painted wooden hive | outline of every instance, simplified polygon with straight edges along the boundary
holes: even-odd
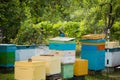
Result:
[[[76,44],[74,38],[60,37],[55,37],[57,38],[53,38],[49,40],[49,49],[52,50],[75,50],[76,48]]]
[[[108,67],[115,67],[120,65],[120,47],[115,47],[117,48],[112,48],[106,49],[105,60],[105,66]],[[109,53],[108,51],[109,49]]]
[[[105,41],[107,40],[103,39],[100,39],[96,40],[80,40],[81,44],[82,42],[81,51],[81,58],[83,59],[87,59],[88,61],[88,69],[91,70],[103,70],[105,67]]]
[[[35,61],[44,61],[45,63],[46,71],[46,75],[51,75],[59,73],[61,73],[61,66],[60,57],[52,56],[32,56],[32,60]]]
[[[74,66],[74,75],[77,76],[84,76],[88,74],[88,60],[82,59],[77,58],[75,61]]]
[[[62,37],[55,37],[57,38],[53,38],[49,40],[49,45],[50,53],[56,56],[59,56],[61,59],[61,65],[62,63],[61,69],[62,77],[63,79],[72,78],[73,76],[73,65],[75,61],[76,43],[74,38]]]
[[[16,61],[22,61],[27,60],[33,56],[35,55],[35,48],[37,48],[33,45],[17,45],[16,48],[17,46],[16,55]]]
[[[68,63],[70,64],[62,64],[61,67],[62,78],[65,79],[72,78],[74,74],[74,67],[73,69],[74,65],[73,63]]]
[[[15,64],[15,80],[46,80],[46,73],[45,70],[46,72],[45,67],[45,62],[39,61],[34,61],[30,62],[26,61],[16,61]]]
[[[15,57],[16,45],[14,44],[0,44],[0,67],[14,67]]]
[[[59,56],[61,58],[61,62],[62,64],[73,63],[75,62],[75,50],[50,50],[50,54],[52,54],[56,56]]]

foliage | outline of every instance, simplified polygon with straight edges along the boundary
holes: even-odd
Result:
[[[8,41],[12,38],[15,38],[15,33],[16,35],[19,28],[20,22],[20,10],[18,0],[9,0],[11,1],[5,0],[1,0],[0,3],[0,28],[2,28],[4,32],[4,34],[6,38],[4,41],[6,42],[10,42]]]
[[[112,36],[111,40],[118,40],[120,43],[120,35],[119,37],[120,33],[120,26],[119,28],[120,24],[119,22],[116,22],[113,26],[111,30],[111,36],[112,34],[111,38]]]
[[[80,22],[62,22],[54,23],[54,24],[48,21],[44,21],[40,23],[36,24],[32,24],[32,26],[29,21],[25,21],[27,22],[24,22],[24,26],[23,26],[20,28],[16,38],[12,40],[12,43],[21,44],[21,45],[24,44],[28,45],[29,43],[29,45],[32,44],[37,44],[35,45],[40,44],[48,44],[48,42],[49,38],[55,37],[60,35],[59,31],[63,31],[67,36],[68,37],[75,37],[76,39],[80,39],[81,35],[84,30],[84,27],[82,26],[80,26]]]
[[[103,33],[105,29],[109,28],[108,27],[109,19],[111,24],[112,22],[113,24],[109,26],[114,27],[114,26],[118,27],[117,22],[119,22],[120,20],[120,0],[43,0],[1,0],[0,3],[0,28],[2,28],[4,32],[5,33],[3,33],[6,38],[3,40],[5,44],[6,43],[14,43],[12,42],[19,44],[32,44],[47,43],[49,37],[54,37],[59,35],[59,30],[63,30],[67,36],[72,37],[76,37],[74,38],[79,39],[81,35],[85,34],[96,33]],[[116,29],[111,28],[111,39],[118,39],[120,38],[114,36],[119,36],[119,33],[120,31],[115,31]],[[112,13],[110,14],[110,5],[112,5]],[[114,30],[116,33],[113,33]],[[111,15],[110,19],[109,16],[110,15]]]

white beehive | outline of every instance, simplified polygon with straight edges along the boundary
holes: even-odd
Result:
[[[61,63],[63,64],[70,63],[74,63],[75,61],[75,50],[50,50],[50,54],[52,54],[56,56],[59,56],[61,59]]]
[[[120,65],[120,52],[116,52],[112,53],[114,52],[108,52],[110,53],[106,52],[105,57],[105,66],[108,67],[114,67]]]

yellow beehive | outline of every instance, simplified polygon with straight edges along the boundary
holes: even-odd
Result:
[[[88,60],[80,59],[76,59],[74,65],[74,75],[77,76],[81,76],[89,74],[88,73]]]
[[[46,73],[45,68],[45,62],[39,61],[34,61],[30,62],[26,61],[17,61],[19,62],[15,62],[15,80],[46,80],[46,76],[45,71]]]
[[[61,72],[61,64],[60,57],[58,56],[32,56],[32,60],[35,61],[45,61],[46,67],[46,75],[49,75],[59,73]]]

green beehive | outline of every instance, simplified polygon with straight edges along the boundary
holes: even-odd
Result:
[[[62,72],[62,77],[63,79],[72,78],[73,76],[73,69],[74,71],[73,66],[74,66],[73,63],[68,63],[70,64],[62,64],[61,69],[62,67],[61,71],[62,69],[61,74]]]
[[[13,67],[14,65],[15,59],[15,55],[16,45],[14,44],[0,44],[0,67]]]

